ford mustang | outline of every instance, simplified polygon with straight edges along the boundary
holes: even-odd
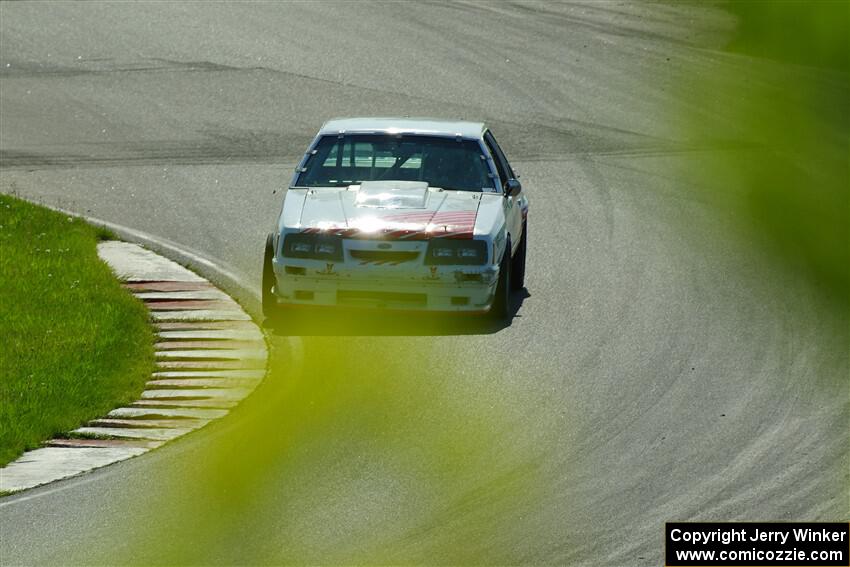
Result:
[[[272,317],[284,305],[353,306],[393,309],[492,313],[498,319],[511,315],[511,292],[524,286],[526,257],[528,200],[520,182],[489,129],[483,123],[405,118],[353,118],[332,120],[324,124],[301,161],[287,190],[276,228],[267,238],[264,260],[262,298],[265,316]]]

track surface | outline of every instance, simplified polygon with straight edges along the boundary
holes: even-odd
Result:
[[[528,291],[512,324],[504,329],[436,335],[273,337],[278,365],[303,352],[305,377],[311,377],[311,353],[344,352],[357,376],[369,371],[362,359],[381,354],[388,368],[418,385],[417,393],[373,405],[399,430],[395,444],[371,443],[387,432],[357,431],[344,419],[323,424],[318,440],[269,460],[248,480],[263,496],[230,527],[238,541],[196,549],[177,510],[193,504],[199,517],[217,512],[204,507],[204,488],[190,482],[222,442],[259,443],[250,415],[107,470],[1,501],[2,564],[175,560],[161,555],[162,545],[185,543],[182,561],[227,562],[296,559],[312,563],[361,561],[660,565],[665,520],[846,520],[848,509],[847,325],[798,280],[731,236],[727,217],[688,185],[688,163],[712,158],[705,140],[684,138],[675,117],[699,110],[680,80],[683,75],[739,66],[756,75],[759,63],[718,53],[734,24],[722,11],[703,6],[605,3],[576,4],[308,4],[5,4],[0,5],[0,189],[141,230],[197,251],[258,288],[262,243],[273,223],[294,164],[322,121],[339,115],[429,115],[488,120],[518,170],[532,198]],[[473,440],[450,459],[428,442],[435,433]],[[272,409],[284,416],[297,401],[280,396]],[[149,507],[146,502],[169,485],[168,500]],[[722,100],[712,111],[724,121]]]

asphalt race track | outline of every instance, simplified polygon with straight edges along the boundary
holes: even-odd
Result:
[[[504,328],[460,327],[437,333],[427,324],[353,326],[287,327],[272,334],[275,390],[288,379],[331,384],[334,411],[299,422],[314,395],[254,395],[259,418],[249,411],[150,454],[85,476],[0,501],[1,564],[302,562],[307,563],[514,563],[592,565],[660,565],[664,521],[846,520],[850,503],[847,322],[800,279],[734,233],[727,212],[694,188],[701,180],[688,169],[729,148],[682,133],[679,117],[701,111],[682,76],[745,65],[754,77],[760,64],[719,52],[734,25],[730,15],[708,5],[503,3],[87,4],[0,4],[0,190],[135,229],[195,252],[236,275],[243,288],[206,266],[196,266],[256,311],[264,237],[274,223],[293,167],[322,122],[334,116],[400,115],[474,118],[489,122],[531,197],[528,285],[512,323]],[[220,461],[220,446],[260,446],[264,457],[234,472],[250,487],[237,506],[206,493],[219,486],[203,477]],[[270,416],[280,416],[293,443],[282,442]],[[369,381],[371,372],[396,386],[389,395]],[[190,529],[196,518],[215,518],[207,534]],[[711,110],[724,121],[722,100]]]

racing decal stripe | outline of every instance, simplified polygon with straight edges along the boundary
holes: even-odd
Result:
[[[430,219],[447,215],[476,215],[478,211],[472,210],[464,210],[460,211],[450,211],[428,212],[416,212],[402,213],[387,215],[384,218],[388,220],[395,220],[411,218],[425,218]]]
[[[388,220],[395,220],[411,218],[437,218],[441,216],[474,216],[477,212],[473,210],[466,211],[442,211],[435,213],[425,213],[421,212],[409,213],[386,215],[384,218]]]
[[[433,238],[473,238],[473,233],[472,226],[450,225],[442,225],[440,230],[414,230],[394,231],[362,232],[355,229],[331,230],[320,230],[302,231],[303,234],[322,234],[354,239],[368,239],[378,237],[382,239],[395,240],[427,240]]]
[[[320,233],[332,236],[337,236],[354,239],[369,239],[377,237],[382,239],[393,240],[427,240],[433,238],[473,238],[473,231],[471,226],[463,226],[456,225],[439,227],[444,230],[413,230],[380,232],[354,232],[350,229],[340,230],[328,230]]]

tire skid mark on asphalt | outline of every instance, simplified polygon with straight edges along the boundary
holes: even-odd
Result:
[[[122,242],[103,242],[98,247],[99,255],[123,281],[124,286],[147,306],[157,335],[155,350],[156,368],[139,399],[126,407],[118,408],[61,437],[49,440],[41,448],[30,451],[0,470],[0,490],[16,492],[76,475],[139,455],[220,419],[252,392],[265,376],[267,352],[263,334],[237,302],[203,278],[174,262],[134,244]]]

